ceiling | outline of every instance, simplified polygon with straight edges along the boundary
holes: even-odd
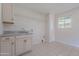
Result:
[[[50,13],[59,13],[67,11],[73,8],[79,7],[79,3],[19,3],[14,5],[19,6],[27,9],[27,8],[31,10],[45,14]]]

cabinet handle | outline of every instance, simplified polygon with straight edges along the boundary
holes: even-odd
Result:
[[[14,45],[14,42],[10,43],[13,45]]]
[[[24,42],[27,42],[27,40],[24,40]]]

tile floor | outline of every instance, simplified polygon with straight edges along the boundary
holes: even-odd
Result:
[[[22,56],[79,56],[79,48],[67,45],[57,42],[53,42],[49,44],[48,43],[40,44],[33,46],[32,50],[33,51]]]

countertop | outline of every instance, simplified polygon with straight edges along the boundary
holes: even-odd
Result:
[[[7,37],[11,36],[15,36],[26,35],[32,35],[32,33],[25,32],[19,31],[17,32],[6,32],[2,34],[0,34],[0,37],[6,37],[9,36]]]

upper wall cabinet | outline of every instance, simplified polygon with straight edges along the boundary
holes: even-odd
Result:
[[[0,19],[1,17],[1,2],[0,4]]]
[[[2,11],[1,2],[0,4],[0,34],[4,33],[3,32],[3,28],[2,21],[2,14],[1,16]]]
[[[9,3],[3,3],[2,6],[2,17],[3,23],[8,24],[13,24],[14,23],[13,20],[13,4]]]

